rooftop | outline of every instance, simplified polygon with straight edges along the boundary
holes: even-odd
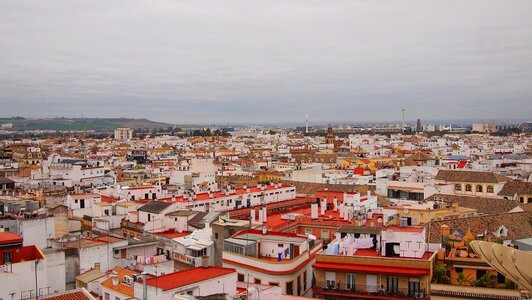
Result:
[[[227,275],[232,273],[236,274],[236,270],[232,268],[217,267],[211,266],[206,268],[200,267],[173,273],[168,274],[156,277],[147,279],[147,285],[159,288],[165,291],[174,289],[207,280],[218,277]]]
[[[21,243],[24,241],[23,240],[22,236],[19,235],[14,233],[8,232],[0,232],[0,245],[5,245],[10,244]]]

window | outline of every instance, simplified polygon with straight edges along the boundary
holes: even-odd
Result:
[[[519,200],[520,198],[520,203],[524,203],[524,197],[520,197]]]
[[[356,274],[352,273],[346,273],[346,289],[349,290],[355,290],[356,278]]]
[[[110,294],[106,292],[104,295],[104,300],[110,300]]]
[[[312,234],[312,228],[305,228],[305,234],[307,235]]]
[[[322,236],[321,237],[322,240],[329,240],[329,231],[327,230],[322,230],[321,233]]]
[[[269,285],[272,286],[279,286],[279,283],[277,282],[269,282]]]
[[[11,263],[12,261],[12,252],[4,252],[4,263]]]
[[[261,284],[261,279],[259,278],[254,278],[254,283],[257,284]]]
[[[237,280],[241,282],[244,282],[245,281],[244,274],[238,273],[237,277],[239,278]]]
[[[278,244],[279,249],[280,248],[283,248],[284,246],[284,244]]]
[[[488,186],[487,187],[487,193],[494,193],[494,187],[490,185]]]
[[[469,184],[467,184],[465,188],[467,192],[471,192],[472,190],[472,186]]]
[[[121,300],[119,297],[115,296],[115,300]]]
[[[463,268],[455,268],[455,271],[458,273],[463,273]]]
[[[291,281],[286,283],[286,294],[289,295],[293,295],[293,281]]]
[[[455,184],[455,191],[461,191],[461,184]]]
[[[305,291],[307,288],[307,271],[304,271],[303,276],[303,290]]]
[[[328,289],[332,289],[336,288],[336,273],[334,272],[326,272],[325,274],[326,282],[326,286]]]
[[[476,185],[476,192],[483,192],[483,188],[482,185]]]
[[[419,294],[420,290],[420,282],[419,278],[411,278],[409,279],[408,292],[410,296],[412,296],[416,297]]]
[[[398,277],[390,276],[388,276],[387,279],[387,292],[391,294],[397,294],[398,292]]]

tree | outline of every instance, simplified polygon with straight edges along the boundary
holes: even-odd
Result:
[[[505,287],[508,289],[517,289],[517,285],[511,280],[507,278],[505,280]]]
[[[450,282],[449,278],[448,274],[447,276],[448,271],[445,265],[436,262],[434,263],[433,274],[433,282],[434,282],[442,284],[447,284]]]
[[[456,279],[459,285],[470,285],[471,282],[469,274],[467,277],[463,272],[459,272],[456,278]]]
[[[203,136],[209,137],[213,134],[212,133],[210,128],[207,128],[205,131],[204,129]]]
[[[472,283],[477,287],[493,287],[496,283],[496,276],[486,273]]]

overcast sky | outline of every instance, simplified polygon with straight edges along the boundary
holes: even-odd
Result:
[[[399,120],[404,106],[408,119],[527,118],[532,117],[532,1],[426,1],[308,1],[249,1],[176,1],[96,1],[48,1],[0,0],[0,116],[7,117],[15,115],[38,117],[68,116],[103,117],[142,117],[174,123],[302,121],[308,113],[311,120],[340,121]]]

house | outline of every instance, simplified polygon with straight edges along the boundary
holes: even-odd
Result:
[[[471,171],[447,170],[440,170],[436,176],[435,180],[443,181],[454,185],[455,194],[460,194],[490,197],[495,197],[502,189],[505,183],[511,180],[510,178],[493,172]]]
[[[103,300],[119,300],[134,299],[134,287],[135,279],[141,274],[126,268],[118,267],[112,267],[109,277],[100,284]]]
[[[237,274],[234,269],[221,267],[208,266],[204,266],[172,273],[153,277],[146,279],[146,298],[143,298],[143,283],[138,281],[134,283],[134,296],[138,299],[163,300],[169,300],[173,299],[174,295],[186,295],[196,297],[203,297],[218,294],[226,294],[230,296],[236,296],[237,292],[236,284],[237,280]]]
[[[225,239],[222,257],[223,266],[235,269],[238,274],[238,281],[277,286],[281,287],[284,294],[297,296],[306,294],[311,287],[312,267],[317,252],[321,250],[322,245],[321,241],[314,240],[304,235],[263,230],[249,229],[235,234],[230,238]]]
[[[436,253],[429,251],[429,246],[425,241],[426,230],[422,227],[387,225],[385,219],[381,217],[381,221],[376,223],[382,225],[370,226],[344,226],[336,233],[336,239],[316,255],[316,261],[313,265],[316,279],[313,289],[314,295],[321,298],[333,298],[384,299],[417,298],[430,300],[430,285],[433,263]]]
[[[532,182],[513,180],[514,181],[509,181],[505,183],[503,187],[497,194],[500,198],[501,197],[505,199],[517,200],[521,203],[525,204],[528,203],[532,203]]]
[[[55,292],[64,291],[65,287],[64,282],[57,286],[54,281],[49,279],[56,274],[49,272],[48,265],[48,260],[39,247],[35,245],[31,245],[23,246],[23,239],[20,235],[9,232],[0,232],[0,280],[2,288],[0,288],[0,299],[11,299],[14,297],[17,299],[25,299],[35,297],[37,291],[40,296]],[[59,272],[65,272],[63,267]]]
[[[90,292],[83,288],[79,288],[79,289],[72,290],[64,292],[51,294],[47,295],[44,296],[44,299],[49,300],[97,300]]]

